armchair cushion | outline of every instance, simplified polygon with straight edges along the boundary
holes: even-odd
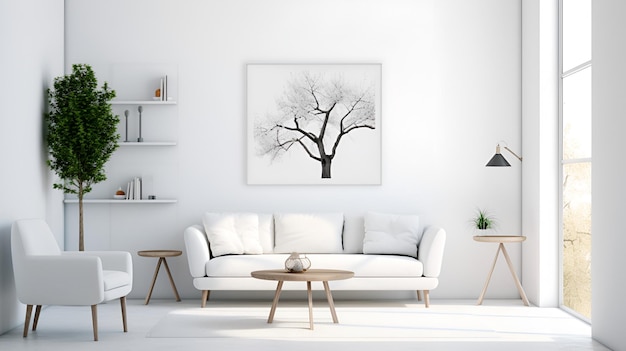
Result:
[[[131,283],[131,278],[129,274],[125,272],[117,271],[103,270],[104,290],[106,291],[114,289],[120,287],[128,285]]]

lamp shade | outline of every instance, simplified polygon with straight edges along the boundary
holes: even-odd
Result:
[[[501,153],[497,152],[490,160],[486,165],[488,167],[509,167],[511,166],[509,162],[503,157]]]

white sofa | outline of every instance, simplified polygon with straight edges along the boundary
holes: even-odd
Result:
[[[251,271],[284,268],[284,262],[292,251],[305,254],[311,261],[311,268],[348,270],[354,272],[354,278],[329,282],[331,290],[415,290],[419,301],[423,290],[425,307],[429,307],[429,291],[437,287],[442,265],[446,234],[442,228],[431,226],[423,229],[417,216],[370,213],[363,215],[346,215],[339,213],[316,213],[312,214],[292,213],[264,214],[240,213],[229,214],[207,213],[203,216],[203,225],[191,225],[184,230],[184,239],[189,267],[195,288],[202,291],[201,307],[205,307],[211,290],[275,290],[276,282],[251,278]],[[282,290],[302,290],[306,286],[300,282],[285,282]],[[322,289],[314,284],[313,289]]]

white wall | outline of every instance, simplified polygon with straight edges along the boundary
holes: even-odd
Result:
[[[528,238],[524,244],[522,260],[522,282],[529,299],[533,304],[544,307],[556,307],[559,303],[559,206],[558,107],[558,0],[527,0],[522,2],[522,134],[523,153],[522,192],[523,234]]]
[[[0,76],[2,80],[0,87],[0,163],[0,266],[0,334],[22,323],[25,311],[16,298],[11,259],[10,236],[12,221],[21,218],[45,218],[63,246],[63,217],[62,194],[52,189],[52,176],[45,163],[46,154],[43,136],[43,114],[46,109],[46,89],[51,86],[53,78],[63,74],[63,0],[30,0],[26,1],[0,1]]]
[[[432,293],[432,297],[478,298],[497,246],[473,242],[469,221],[477,207],[487,208],[497,216],[500,233],[519,234],[521,230],[521,164],[511,158],[512,167],[504,169],[484,168],[499,141],[504,139],[513,150],[521,150],[521,8],[519,0],[436,1],[392,0],[274,0],[186,1],[148,0],[124,1],[66,0],[66,70],[73,63],[90,63],[102,79],[116,79],[113,67],[173,65],[178,76],[175,134],[179,144],[173,148],[127,152],[123,166],[111,166],[109,174],[112,181],[97,186],[93,195],[109,196],[119,185],[119,175],[154,171],[155,194],[171,194],[180,200],[175,205],[90,205],[87,209],[87,248],[136,250],[156,248],[183,248],[182,231],[188,225],[198,223],[204,211],[339,211],[361,213],[372,211],[419,213],[425,225],[442,225],[449,234],[440,286]],[[246,186],[246,63],[361,63],[382,63],[382,166],[382,186]],[[488,297],[518,297],[505,265],[500,262],[488,292]],[[143,297],[156,262],[135,256],[135,289],[130,297]],[[171,260],[178,287],[184,297],[199,297],[192,285],[184,257]],[[72,249],[76,228],[76,205],[68,205],[66,217],[68,247]],[[172,297],[166,279],[160,280],[154,294],[158,297]],[[519,271],[521,250],[519,245],[508,248]],[[115,89],[125,89],[122,81]]]
[[[621,15],[626,12],[626,3],[618,0],[593,1],[592,16],[592,46],[593,68],[592,83],[593,105],[592,109],[593,117],[592,133],[593,141],[592,190],[593,197],[592,250],[593,263],[592,268],[592,336],[613,350],[626,350],[626,337],[622,326],[626,324],[626,305],[621,289],[626,259],[623,249],[626,245],[626,239],[623,220],[626,205],[624,201],[626,170],[621,164],[626,151],[626,147],[623,142],[626,123],[624,116],[624,82],[626,78],[626,47],[624,35],[626,26]]]

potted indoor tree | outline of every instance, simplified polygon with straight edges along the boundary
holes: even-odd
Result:
[[[115,97],[115,91],[110,90],[106,82],[100,89],[92,68],[86,64],[73,64],[71,74],[55,78],[53,89],[48,89],[51,110],[46,114],[47,142],[51,158],[47,162],[49,166],[60,178],[60,182],[53,185],[55,189],[61,189],[66,193],[77,194],[79,211],[79,250],[84,252],[83,199],[84,195],[92,190],[92,185],[105,180],[105,164],[118,146],[117,124],[119,123],[119,117],[113,114],[110,103],[111,99]]]

